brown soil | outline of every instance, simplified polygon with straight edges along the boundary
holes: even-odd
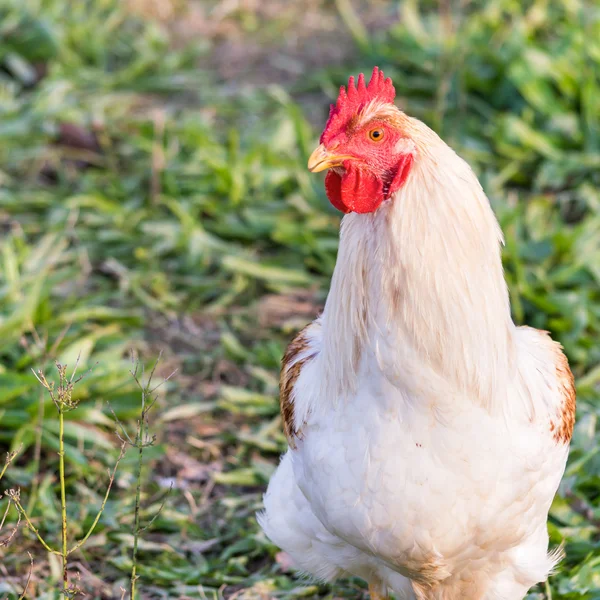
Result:
[[[305,74],[326,66],[345,64],[355,55],[355,43],[338,11],[338,2],[328,0],[127,0],[133,10],[158,19],[167,25],[175,44],[185,43],[194,38],[210,47],[204,67],[215,74],[221,82],[238,86],[263,86],[274,83],[288,85],[296,82]],[[343,0],[347,4],[351,4],[363,26],[370,32],[379,30],[398,17],[397,3],[387,0]]]

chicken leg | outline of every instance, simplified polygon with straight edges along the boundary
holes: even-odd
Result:
[[[384,593],[380,584],[370,583],[369,586],[369,590],[370,600],[388,600],[388,596],[387,593]]]

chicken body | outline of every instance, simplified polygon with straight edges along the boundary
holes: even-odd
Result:
[[[374,117],[392,114],[404,137],[396,145],[411,152],[412,170],[402,187],[366,214],[352,212],[343,218],[337,263],[324,313],[297,336],[284,356],[281,383],[282,412],[290,446],[271,481],[259,521],[268,537],[290,555],[299,569],[326,581],[351,574],[366,579],[375,598],[392,592],[398,597],[438,600],[519,600],[536,583],[545,580],[559,556],[548,552],[547,515],[565,467],[574,418],[575,399],[572,376],[560,347],[544,332],[513,325],[499,252],[501,231],[474,173],[441,139],[420,122],[387,105],[366,107]]]
[[[549,411],[540,398],[536,420],[532,423],[527,415],[512,415],[511,423],[501,415],[496,417],[467,399],[448,394],[446,401],[433,406],[426,397],[413,397],[381,375],[376,357],[371,354],[362,358],[357,392],[339,403],[340,411],[315,413],[302,428],[302,439],[286,453],[268,489],[261,524],[271,540],[289,553],[298,568],[326,581],[351,574],[394,592],[397,598],[516,600],[523,598],[532,584],[545,580],[557,557],[548,554],[547,513],[563,472],[568,446],[555,443],[548,426]],[[538,331],[516,328],[522,368],[539,377],[539,392],[552,395],[552,343]],[[296,384],[299,394],[318,377],[317,361],[305,365]],[[321,324],[312,324],[310,353],[320,347]]]

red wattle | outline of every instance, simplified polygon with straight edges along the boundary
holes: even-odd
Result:
[[[339,210],[345,213],[351,212],[364,213],[374,212],[384,200],[389,199],[405,183],[412,165],[413,157],[410,153],[400,159],[394,171],[386,178],[386,183],[379,177],[373,174],[369,169],[360,167],[351,160],[344,161],[344,174],[340,176],[337,172],[330,170],[327,174],[325,181],[326,194],[332,205]]]
[[[342,179],[339,174],[331,170],[329,170],[326,176],[325,181],[326,194],[331,204],[337,209],[345,213],[351,212],[343,203],[341,193]]]
[[[348,165],[345,164],[345,173],[342,179],[342,186],[341,192],[342,200],[349,210],[358,213],[367,213],[374,212],[384,200],[383,183],[379,178],[375,176],[368,170],[363,168],[359,168],[352,164]]]
[[[333,206],[345,213],[351,212],[366,213],[375,211],[384,199],[383,182],[365,169],[361,169],[347,161],[344,174],[340,176],[335,171],[329,171],[325,179],[326,194]]]

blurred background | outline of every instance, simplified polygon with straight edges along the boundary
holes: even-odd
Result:
[[[31,371],[42,369],[49,381],[59,381],[55,360],[85,375],[74,387],[64,429],[69,537],[80,540],[98,512],[121,443],[114,431],[136,433],[142,394],[131,370],[143,387],[156,360],[157,401],[146,419],[155,442],[144,449],[141,500],[143,523],[162,510],[139,540],[138,598],[360,598],[365,591],[358,580],[318,586],[294,576],[287,558],[259,533],[254,516],[266,483],[286,445],[278,413],[278,364],[288,340],[321,309],[334,265],[340,216],[326,200],[321,179],[305,169],[338,88],[349,76],[379,65],[395,82],[398,106],[429,124],[475,168],[507,236],[504,257],[515,321],[551,331],[564,345],[578,382],[578,420],[567,472],[551,511],[551,544],[566,543],[567,556],[548,585],[532,591],[530,598],[600,599],[600,459],[596,435],[600,403],[600,5],[593,0],[386,1],[344,0],[1,0],[0,11],[0,452],[18,451],[0,482],[0,492],[20,488],[22,505],[41,534],[56,546],[60,537],[59,420],[51,398]],[[70,556],[69,575],[86,598],[120,598],[130,576],[138,452],[130,448],[121,462],[101,518],[86,544]],[[0,518],[10,508],[0,533],[0,598],[18,598],[29,578],[27,598],[58,598],[61,576],[58,557],[47,553],[23,524],[13,536],[18,511],[0,499]]]

